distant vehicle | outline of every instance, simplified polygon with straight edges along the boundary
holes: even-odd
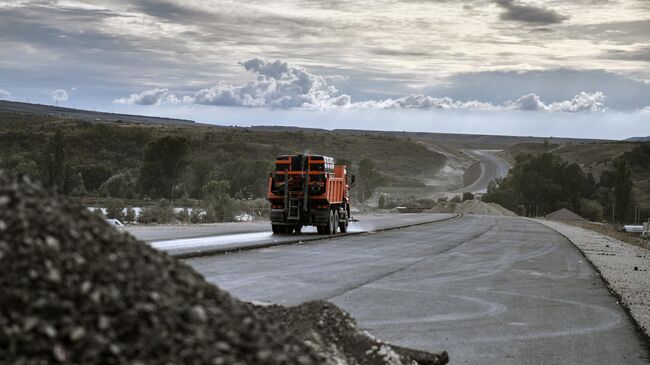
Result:
[[[355,179],[353,175],[348,174],[345,165],[335,165],[332,157],[318,155],[307,154],[303,155],[281,155],[276,158],[275,171],[270,174],[268,190],[268,199],[271,203],[271,219],[273,234],[281,234],[300,233],[303,226],[311,225],[316,226],[319,234],[334,234],[338,231],[346,233],[350,219],[350,206],[349,189],[354,186]]]
[[[251,215],[246,213],[242,213],[235,216],[234,216],[233,220],[236,222],[249,222],[254,220],[254,217]]]
[[[629,233],[642,233],[643,231],[643,226],[641,225],[624,225],[623,227],[623,231]]]
[[[124,228],[125,226],[122,222],[116,219],[108,219],[109,218],[105,219],[105,221],[112,226],[119,229]]]

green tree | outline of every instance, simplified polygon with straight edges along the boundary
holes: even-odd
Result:
[[[378,203],[378,208],[380,209],[384,209],[386,205],[386,199],[385,195],[381,195],[379,198]]]
[[[462,196],[462,201],[473,200],[474,198],[474,194],[470,192],[464,192]]]
[[[581,215],[584,217],[593,221],[599,222],[603,220],[603,208],[597,201],[585,199],[581,199]]]
[[[229,182],[228,194],[234,198],[241,199],[259,198],[265,196],[267,191],[269,173],[273,168],[274,164],[273,161],[263,160],[252,160],[239,159],[227,162],[220,166],[219,170],[210,178],[214,180],[221,180]]]
[[[631,171],[628,161],[621,159],[617,159],[614,164],[615,177],[614,182],[614,192],[615,220],[624,223],[631,216],[632,206],[632,192],[633,184],[631,176]]]
[[[588,180],[578,165],[565,162],[559,156],[549,153],[545,153],[535,156],[528,154],[523,154],[516,157],[515,164],[506,178],[498,180],[490,184],[483,200],[487,202],[495,202],[511,210],[528,216],[541,215],[563,207],[579,212],[584,186],[589,185]]]
[[[188,140],[182,137],[166,136],[158,139],[148,144],[144,153],[144,159],[140,179],[140,185],[142,192],[152,198],[172,198],[174,188],[179,181],[187,163],[190,150],[190,145]]]
[[[106,211],[107,209],[106,217],[112,219],[117,219],[123,221],[125,216],[124,213],[124,205],[122,201],[118,199],[110,199],[106,205]]]
[[[86,190],[92,192],[98,190],[103,183],[109,178],[113,175],[113,173],[109,166],[104,163],[97,162],[90,165],[79,166],[78,169],[82,176]]]
[[[193,198],[198,199],[202,198],[202,189],[208,181],[210,174],[214,168],[214,163],[212,159],[199,159],[190,163],[188,167],[189,167],[191,179],[190,184],[189,195]]]
[[[357,181],[358,193],[361,200],[368,199],[372,196],[378,186],[382,185],[382,178],[380,174],[377,170],[373,161],[367,158],[360,161],[359,165],[358,170],[359,177]]]
[[[125,222],[132,223],[136,222],[136,218],[137,218],[135,209],[132,207],[128,207],[125,212],[124,218]]]
[[[136,172],[132,169],[130,169],[116,174],[107,179],[102,185],[99,190],[111,197],[118,198],[124,198],[131,199],[135,197],[137,188],[137,181]]]
[[[204,198],[208,205],[207,214],[210,220],[219,222],[228,221],[232,219],[233,214],[232,210],[233,206],[232,200],[228,193],[230,186],[229,182],[224,180],[211,180],[204,186],[203,191]]]
[[[46,183],[60,192],[63,192],[66,172],[65,167],[66,150],[64,132],[58,128],[53,137],[46,146],[46,150],[44,154],[44,175]]]

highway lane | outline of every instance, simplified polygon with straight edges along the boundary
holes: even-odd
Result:
[[[609,292],[600,278],[578,250],[563,237],[551,229],[521,218],[478,216],[465,216],[454,220],[384,232],[344,237],[301,245],[283,246],[218,256],[185,260],[209,280],[244,300],[289,304],[318,299],[329,300],[351,313],[359,321],[360,326],[379,338],[393,343],[431,351],[448,350],[452,363],[491,364],[578,364],[609,363],[648,364],[648,352],[628,317]]]
[[[479,178],[472,184],[460,190],[464,192],[466,191],[474,193],[483,193],[487,192],[487,187],[493,180],[507,176],[508,172],[510,168],[510,164],[496,155],[498,151],[490,150],[466,150],[464,151],[482,162],[482,172]]]

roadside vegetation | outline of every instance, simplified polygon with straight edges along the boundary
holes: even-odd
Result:
[[[633,191],[638,180],[634,178],[634,171],[647,170],[650,165],[650,142],[637,145],[613,160],[609,165],[610,169],[602,170],[597,180],[592,172],[586,172],[576,163],[569,163],[553,152],[544,152],[540,154],[519,154],[514,160],[514,165],[507,177],[495,181],[488,187],[488,191],[483,198],[484,201],[497,203],[519,214],[527,216],[542,216],[558,209],[566,208],[594,221],[606,220],[618,223],[627,223],[635,220],[635,214],[640,214],[641,220],[650,218],[650,206],[636,200]],[[547,145],[546,150],[551,149]]]
[[[413,177],[424,171],[434,171],[444,164],[445,157],[409,140],[368,134],[356,135],[328,132],[274,131],[202,125],[154,124],[141,124],[129,122],[92,122],[77,120],[60,120],[49,116],[3,113],[0,117],[0,168],[16,174],[26,174],[65,195],[80,199],[85,205],[109,208],[108,216],[130,221],[133,207],[142,207],[139,221],[146,222],[188,221],[193,222],[229,221],[243,213],[256,217],[267,215],[269,207],[265,199],[268,179],[275,157],[280,154],[311,152],[334,156],[349,167],[357,177],[357,189],[353,190],[353,198],[360,201],[370,198],[378,186],[404,186],[423,185]],[[174,212],[173,207],[189,208],[181,212]]]

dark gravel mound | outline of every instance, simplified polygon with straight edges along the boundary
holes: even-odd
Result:
[[[299,337],[309,342],[319,353],[326,354],[328,358],[344,359],[349,364],[444,364],[448,363],[448,353],[436,354],[413,350],[385,343],[357,330],[356,321],[348,314],[329,302],[319,301],[313,301],[294,307],[285,307],[276,305],[258,308],[260,312],[271,318],[278,318],[284,323]]]
[[[293,308],[256,306],[241,302],[206,281],[188,266],[112,228],[80,205],[54,195],[25,179],[12,179],[0,171],[0,362],[18,364],[74,363],[187,364],[311,364],[336,363],[344,358],[350,363],[379,364],[411,364],[411,359],[423,363],[445,363],[447,358],[384,345],[357,331],[351,318],[331,304],[316,302]]]

